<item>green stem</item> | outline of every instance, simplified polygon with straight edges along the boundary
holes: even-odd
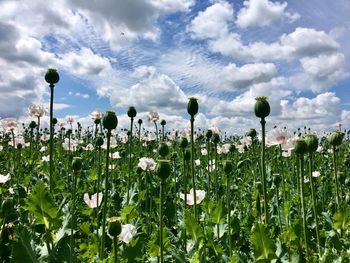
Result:
[[[109,158],[110,146],[111,130],[108,130],[107,135],[107,143],[106,158],[105,177],[105,186],[103,210],[102,227],[102,231],[101,250],[101,259],[104,259],[105,257],[105,249],[106,229],[106,219],[107,211],[108,195],[108,191],[109,171]]]
[[[53,120],[53,109],[54,91],[54,84],[50,84],[50,94],[51,92],[50,100],[50,132],[49,151],[49,168],[50,174],[49,172],[50,187],[50,191],[52,194],[53,188],[53,137],[54,133]]]
[[[207,177],[207,192],[209,196],[210,194],[210,188],[211,176],[210,178],[211,173],[210,156],[210,141],[208,138],[207,143],[207,174],[208,172]]]
[[[214,187],[215,191],[215,199],[217,203],[219,198],[218,196],[219,194],[218,195],[219,189],[217,188],[219,188],[218,171],[218,160],[217,147],[217,143],[214,143],[215,159],[215,189]]]
[[[160,205],[159,210],[160,208],[159,223],[159,229],[160,237],[159,235],[160,245],[160,263],[162,263],[164,262],[163,255],[164,251],[163,253],[163,210],[164,192],[164,188],[165,180],[163,179],[161,179],[160,190]]]
[[[266,122],[264,118],[261,119],[262,133],[262,150],[261,159],[262,177],[262,184],[263,188],[264,204],[265,222],[266,226],[268,223],[269,219],[268,212],[268,208],[267,206],[268,202],[267,198],[266,179],[265,158],[265,126]]]
[[[118,237],[114,237],[113,239],[114,253],[114,263],[118,263]]]
[[[191,167],[192,183],[194,199],[194,216],[197,221],[198,221],[197,213],[196,190],[195,179],[194,162],[194,117],[192,116],[190,121],[191,125],[191,163]]]
[[[309,251],[307,233],[306,214],[305,204],[304,191],[304,156],[302,155],[300,155],[299,162],[299,175],[300,187],[301,201],[302,211],[303,231],[305,244],[306,256],[307,261],[309,258]]]
[[[337,174],[338,173],[337,170],[337,165],[336,146],[333,146],[333,160],[334,176],[334,180],[336,192],[336,205],[338,209],[339,207],[339,199],[340,201],[339,190]]]
[[[227,204],[228,226],[228,232],[229,250],[229,255],[231,259],[232,252],[231,235],[231,220],[230,197],[230,174],[227,174],[227,189],[226,194],[227,200]]]
[[[130,132],[129,141],[129,161],[128,174],[127,191],[127,204],[129,204],[130,198],[130,193],[131,179],[132,161],[132,156],[131,158],[132,152],[132,140],[133,122],[134,118],[131,118]]]
[[[99,246],[99,233],[100,223],[99,216],[100,212],[99,201],[99,196],[101,181],[101,146],[98,146],[98,167],[97,171],[98,175],[97,182],[97,190],[96,188],[97,196],[97,204],[96,211],[97,227],[96,232],[97,236],[98,248]]]
[[[74,262],[75,260],[74,250],[75,244],[74,234],[75,224],[75,207],[76,193],[77,177],[77,173],[78,172],[74,171],[73,176],[72,195],[72,202],[71,213],[72,217],[71,222],[71,228],[70,247],[70,262]]]
[[[311,192],[313,205],[313,209],[315,221],[316,233],[317,246],[318,250],[319,258],[321,258],[321,248],[320,244],[318,223],[317,208],[317,203],[316,203],[314,187],[312,174],[313,170],[313,155],[314,154],[310,153],[309,158],[309,179],[311,188]]]

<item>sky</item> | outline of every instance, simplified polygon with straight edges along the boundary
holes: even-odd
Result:
[[[349,0],[312,0],[304,1],[234,0],[64,0],[54,1],[34,0],[30,1],[0,0],[0,118],[14,117],[24,122],[31,121],[27,109],[31,104],[49,104],[49,88],[43,79],[47,68],[56,68],[61,76],[55,88],[54,101],[54,114],[62,123],[68,115],[87,126],[92,124],[89,114],[96,109],[116,111],[119,121],[119,128],[129,127],[129,120],[126,113],[129,106],[135,106],[138,113],[137,118],[142,118],[147,127],[147,112],[154,111],[167,121],[167,130],[188,128],[189,116],[186,112],[188,97],[197,97],[199,104],[199,112],[196,117],[195,126],[205,129],[214,126],[230,133],[242,133],[250,128],[259,128],[259,120],[255,117],[253,108],[256,96],[267,96],[271,107],[271,114],[267,119],[268,127],[283,126],[293,129],[306,126],[317,131],[335,129],[336,123],[342,123],[344,128],[349,128],[350,118],[350,6]]]

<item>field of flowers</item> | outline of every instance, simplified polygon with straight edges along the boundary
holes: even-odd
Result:
[[[53,114],[51,98],[49,130],[40,128],[40,119],[45,113],[45,109],[39,105],[30,107],[31,123],[23,126],[10,118],[1,120],[0,149],[0,262],[30,263],[35,262],[252,262],[350,262],[350,169],[349,132],[339,130],[322,135],[311,134],[307,127],[294,131],[279,127],[265,131],[265,118],[271,113],[267,97],[258,97],[253,112],[262,126],[259,135],[253,128],[241,136],[223,136],[220,130],[214,127],[205,131],[196,126],[196,116],[199,106],[195,98],[190,98],[187,108],[191,129],[185,132],[167,130],[166,120],[160,120],[157,112],[150,112],[148,121],[154,123],[154,130],[144,130],[142,119],[137,119],[137,110],[129,106],[130,129],[117,132],[118,118],[114,112],[101,113],[97,110],[91,114],[93,129],[83,129],[79,123],[73,131],[73,119],[68,120],[70,128],[59,126]],[[50,68],[45,76],[53,96],[55,84],[59,81],[58,73]]]

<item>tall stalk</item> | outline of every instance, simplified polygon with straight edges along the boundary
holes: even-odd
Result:
[[[265,158],[265,126],[266,122],[264,118],[261,119],[262,133],[262,141],[261,158],[261,162],[262,172],[261,170],[262,178],[262,184],[263,190],[264,204],[265,222],[265,224],[268,224],[269,219],[268,210],[267,204],[268,204],[267,194],[266,181],[266,177]]]
[[[110,147],[111,131],[116,128],[118,124],[118,120],[116,115],[115,112],[109,111],[107,111],[105,116],[104,116],[102,121],[103,125],[104,128],[107,129],[107,143],[106,156],[105,177],[105,185],[103,210],[102,227],[102,229],[101,252],[100,250],[101,259],[105,259],[105,254],[106,224],[107,207],[108,201],[108,194],[109,172],[109,161]]]
[[[261,119],[260,121],[262,129],[262,137],[261,158],[261,172],[264,202],[265,224],[267,225],[269,221],[268,206],[267,194],[266,179],[265,157],[265,126],[266,122],[265,119],[270,113],[270,107],[266,97],[257,97],[256,100],[256,104],[255,102],[254,109],[255,115]]]
[[[302,212],[303,230],[304,240],[306,254],[306,258],[308,261],[309,257],[309,253],[308,238],[307,232],[306,213],[305,205],[304,186],[304,155],[301,154],[299,157],[299,174],[300,188],[301,200]]]
[[[164,250],[163,245],[164,247],[163,240],[163,215],[164,195],[164,189],[166,180],[169,176],[171,172],[171,170],[170,161],[166,160],[160,160],[158,161],[157,170],[157,174],[161,181],[160,188],[160,195],[159,216],[159,230],[160,250],[160,263],[164,263]]]
[[[132,152],[133,146],[132,148],[133,140],[133,122],[134,118],[132,116],[131,121],[130,128],[129,145],[129,159],[128,174],[127,191],[127,204],[129,204],[130,198],[130,194],[131,180],[132,162]]]
[[[105,232],[106,226],[107,204],[108,202],[108,192],[109,172],[109,160],[110,144],[111,132],[112,131],[108,130],[107,135],[107,141],[106,158],[105,173],[104,198],[103,210],[102,221],[102,230],[101,249],[101,258],[104,259],[105,257],[105,248],[106,230]]]
[[[59,75],[55,69],[48,69],[45,75],[45,79],[48,84],[49,82],[50,92],[50,128],[49,157],[49,168],[50,174],[49,172],[50,187],[50,191],[52,194],[53,188],[53,139],[54,133],[53,114],[53,110],[54,90],[55,85],[59,80]]]
[[[315,196],[315,192],[314,188],[312,172],[313,172],[313,155],[311,152],[309,155],[309,179],[311,188],[311,192],[313,205],[313,210],[315,222],[316,234],[317,247],[318,249],[319,259],[321,256],[321,249],[319,235],[319,228],[317,210],[317,205]]]
[[[191,117],[190,124],[191,122],[191,134],[190,138],[191,142],[191,168],[192,186],[193,190],[194,206],[193,204],[194,210],[194,216],[196,220],[198,220],[197,213],[197,209],[196,190],[195,178],[194,161],[194,117]]]
[[[54,191],[53,190],[53,137],[54,133],[53,122],[53,108],[54,90],[54,84],[50,84],[50,95],[51,93],[50,100],[50,132],[49,151],[49,170],[50,188],[50,192]]]
[[[339,207],[339,203],[340,199],[339,190],[338,175],[337,177],[338,172],[337,163],[336,146],[333,146],[332,149],[333,155],[333,159],[334,177],[334,181],[336,193],[336,203],[338,209]]]
[[[334,132],[327,138],[332,147],[333,153],[333,161],[334,177],[334,181],[336,193],[336,205],[337,209],[339,209],[339,205],[340,199],[339,190],[337,162],[337,153],[336,155],[337,146],[340,146],[342,143],[344,134],[343,134],[339,131],[335,131],[337,132]]]
[[[75,213],[76,203],[76,194],[77,182],[78,176],[82,167],[82,158],[76,156],[73,160],[72,165],[73,171],[73,175],[72,182],[73,180],[72,189],[72,197],[71,218],[71,226],[70,247],[70,262],[75,262],[75,251],[74,253],[75,243],[74,233],[76,222],[76,217]]]

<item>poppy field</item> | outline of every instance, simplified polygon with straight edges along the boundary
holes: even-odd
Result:
[[[281,126],[266,130],[265,124],[269,122],[270,106],[266,97],[257,97],[252,113],[261,126],[261,130],[250,129],[243,135],[228,136],[216,127],[204,130],[196,126],[196,114],[201,110],[196,98],[189,98],[187,110],[190,129],[185,131],[168,130],[166,120],[160,120],[157,112],[150,112],[147,120],[137,119],[137,107],[130,106],[127,112],[131,126],[126,130],[118,130],[118,117],[114,111],[101,112],[97,110],[90,114],[92,129],[86,129],[72,119],[67,120],[69,129],[59,125],[52,109],[55,84],[60,80],[56,70],[50,68],[44,77],[51,90],[50,128],[40,127],[40,119],[46,112],[41,105],[30,106],[29,113],[33,119],[32,123],[22,125],[10,118],[1,120],[0,153],[0,262],[162,262],[350,262],[350,157],[349,132],[340,129],[320,134],[311,133],[306,126],[292,132]],[[155,125],[153,130],[145,130],[142,125],[148,121]]]

